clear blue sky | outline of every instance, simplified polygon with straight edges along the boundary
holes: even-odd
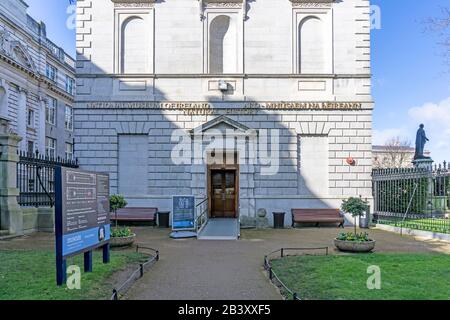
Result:
[[[444,64],[444,48],[438,45],[439,39],[438,35],[426,31],[423,19],[440,15],[442,7],[449,6],[448,0],[419,1],[403,0],[372,0],[372,4],[381,7],[381,30],[372,30],[372,54],[373,94],[376,104],[374,115],[374,143],[382,144],[390,137],[398,135],[414,142],[415,132],[420,122],[425,124],[427,133],[431,141],[427,146],[436,161],[450,160],[450,66]],[[75,55],[75,31],[66,27],[66,22],[69,17],[67,10],[70,0],[25,0],[30,5],[29,13],[38,20],[46,22],[48,37],[64,48],[70,54]]]

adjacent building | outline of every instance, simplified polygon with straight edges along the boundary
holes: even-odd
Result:
[[[210,218],[239,217],[242,223],[252,223],[259,209],[274,211],[290,212],[291,208],[339,208],[343,199],[358,195],[371,201],[372,141],[372,111],[370,51],[370,0],[313,1],[293,0],[129,0],[77,0],[77,90],[74,127],[77,145],[76,156],[83,168],[111,174],[111,192],[124,194],[130,206],[157,207],[161,210],[171,210],[172,195],[195,195],[199,201],[207,199]],[[289,213],[284,223],[290,224]]]
[[[415,148],[407,146],[393,145],[374,145],[372,150],[373,158],[373,167],[377,169],[388,168],[412,168],[415,154]],[[428,157],[430,156],[430,151],[425,151],[424,155]]]
[[[75,89],[75,61],[59,47],[47,39],[45,23],[36,21],[27,14],[27,4],[21,0],[1,0],[0,5],[0,117],[8,119],[13,131],[23,137],[20,147],[22,151],[33,153],[37,151],[50,157],[72,158],[74,149],[73,122],[73,109]]]

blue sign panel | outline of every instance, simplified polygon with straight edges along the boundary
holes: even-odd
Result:
[[[174,231],[187,230],[195,230],[195,196],[173,196],[172,213],[172,228]]]
[[[63,235],[62,242],[63,240],[62,246],[63,256],[67,256],[84,250],[87,248],[93,248],[98,246],[102,242],[110,240],[110,224],[99,227],[96,227],[81,231]]]
[[[81,253],[85,253],[85,271],[89,273],[92,269],[92,249],[103,247],[103,260],[106,264],[109,260],[110,220],[109,195],[109,175],[84,171],[78,169],[57,167],[55,171],[55,226],[57,270],[57,284],[62,286],[65,276],[65,261],[67,257],[73,256]]]

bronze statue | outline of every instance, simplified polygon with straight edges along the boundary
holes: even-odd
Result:
[[[424,148],[427,141],[429,141],[429,140],[426,136],[426,134],[424,128],[424,124],[420,124],[420,127],[417,132],[416,136],[415,153],[414,160],[423,159],[429,159],[429,157],[425,157],[424,154]]]

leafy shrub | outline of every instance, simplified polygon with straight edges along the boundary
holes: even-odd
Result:
[[[341,208],[344,212],[350,213],[353,217],[361,217],[368,209],[369,204],[368,202],[356,197],[351,197],[348,199],[343,201]],[[356,220],[355,218],[354,230],[355,236],[356,234]]]
[[[127,202],[122,195],[111,195],[109,200],[110,202],[110,207],[113,212],[115,212],[119,209],[126,207],[126,206],[128,203]]]
[[[362,234],[353,233],[349,232],[351,233],[340,233],[337,238],[339,240],[347,241],[362,242],[367,242],[372,241],[369,237],[368,233],[360,233]]]
[[[117,228],[111,228],[111,237],[113,238],[124,237],[128,237],[134,235],[134,234],[131,229],[126,227],[120,228],[115,227]]]

